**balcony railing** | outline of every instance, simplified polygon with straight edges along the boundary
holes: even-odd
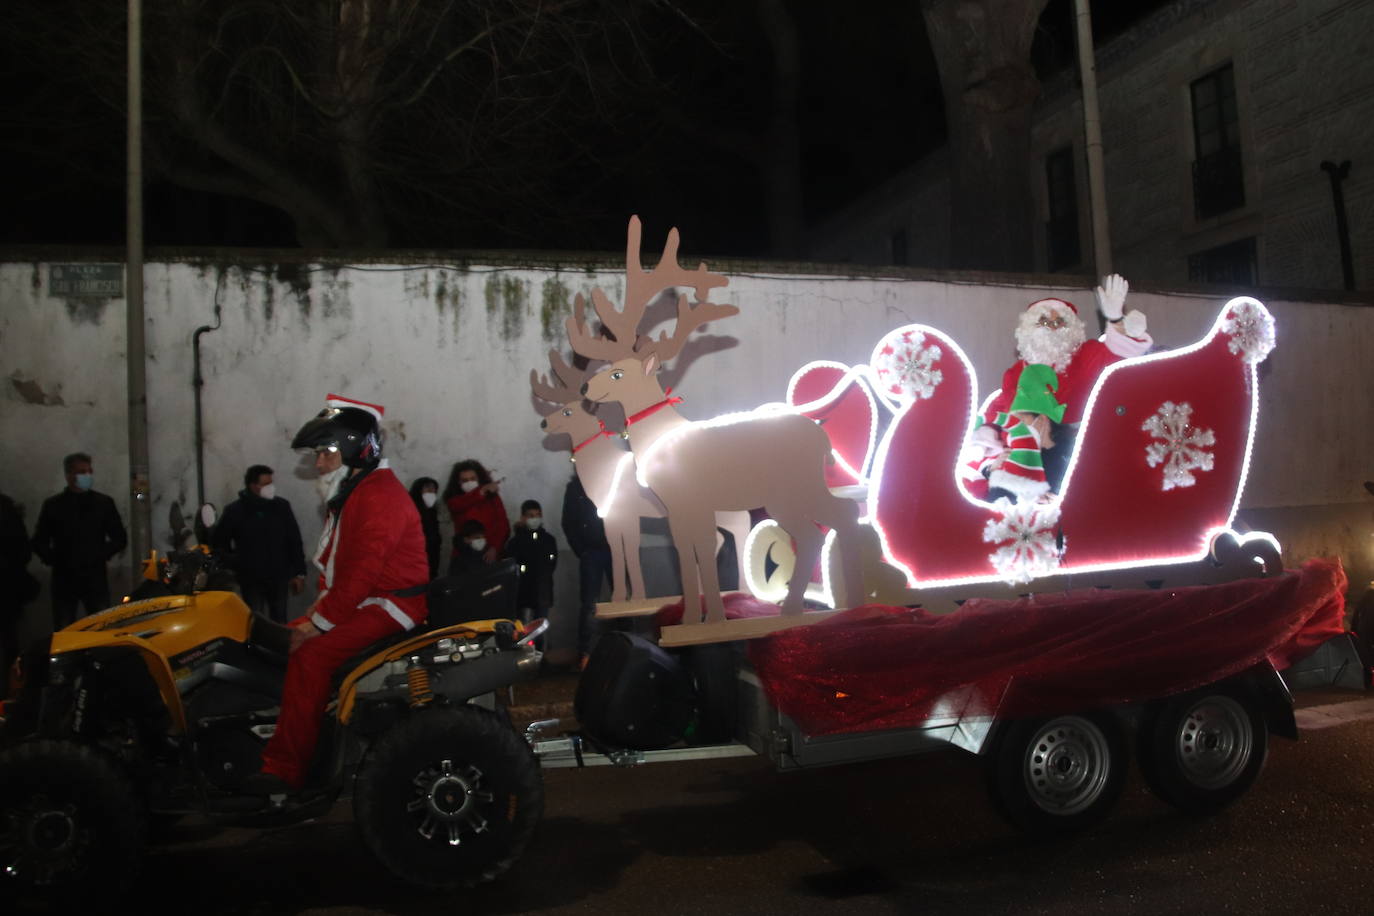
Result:
[[[1200,220],[1212,217],[1243,206],[1245,199],[1241,152],[1239,146],[1231,146],[1195,160],[1193,164],[1193,185],[1196,218]]]

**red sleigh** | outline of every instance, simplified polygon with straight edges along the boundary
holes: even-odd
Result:
[[[789,402],[822,423],[831,437],[836,459],[831,485],[866,484],[867,521],[877,533],[884,562],[901,573],[906,588],[920,592],[1029,582],[1057,576],[1174,566],[1212,559],[1223,553],[1277,565],[1277,545],[1266,535],[1235,536],[1230,530],[1247,474],[1257,412],[1257,366],[1273,346],[1273,319],[1259,301],[1243,297],[1228,301],[1206,336],[1190,346],[1123,360],[1105,370],[1092,391],[1058,497],[1039,503],[991,503],[976,497],[961,476],[961,453],[973,427],[979,401],[972,366],[957,344],[943,333],[921,324],[897,328],[879,343],[867,368],[815,363],[798,373],[789,388]],[[893,414],[879,442],[873,434],[880,416],[864,386],[869,384]]]

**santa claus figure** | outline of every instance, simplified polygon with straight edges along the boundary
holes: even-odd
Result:
[[[1147,353],[1153,343],[1146,330],[1146,317],[1136,309],[1122,315],[1128,284],[1120,275],[1110,275],[1095,290],[1097,303],[1108,323],[1106,332],[1095,340],[1087,340],[1085,326],[1074,304],[1059,298],[1042,299],[1030,304],[1021,316],[1016,333],[1019,360],[1004,373],[1000,392],[988,405],[973,434],[972,443],[981,456],[978,460],[980,473],[988,479],[988,499],[1034,500],[1044,498],[1056,490],[1066,469],[1088,397],[1103,369],[1120,359]]]

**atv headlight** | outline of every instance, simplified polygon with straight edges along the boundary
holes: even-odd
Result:
[[[61,686],[69,683],[74,680],[77,666],[75,659],[67,655],[49,656],[47,668],[47,684],[51,686]]]

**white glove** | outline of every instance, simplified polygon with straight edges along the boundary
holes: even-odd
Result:
[[[1110,321],[1115,321],[1122,317],[1124,303],[1128,289],[1128,282],[1120,274],[1112,274],[1102,279],[1102,285],[1096,287],[1094,291],[1098,306],[1104,316]]]
[[[1006,451],[999,433],[993,426],[985,425],[976,429],[971,436],[971,444],[982,449],[986,457],[994,457]]]
[[[1146,336],[1147,328],[1147,320],[1145,314],[1135,308],[1126,313],[1122,323],[1122,327],[1126,335],[1135,338],[1142,338]]]

